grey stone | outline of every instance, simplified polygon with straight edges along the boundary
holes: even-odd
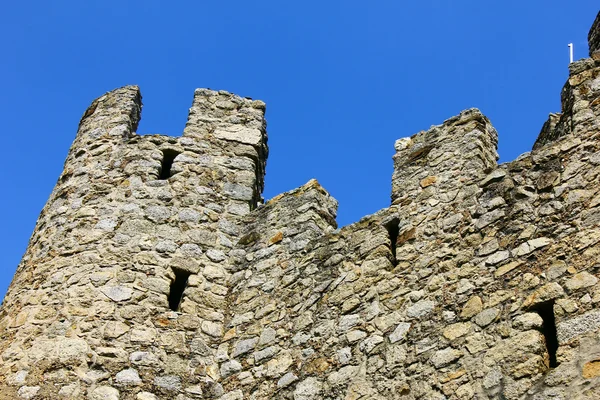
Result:
[[[123,370],[116,374],[115,379],[117,384],[124,385],[138,385],[142,383],[142,381],[138,373],[135,369],[129,369]]]
[[[119,400],[119,391],[113,387],[107,386],[99,386],[92,391],[90,396],[90,400]]]
[[[250,201],[254,195],[252,188],[238,184],[226,183],[224,186],[224,193],[234,199],[239,200]]]
[[[262,133],[257,129],[251,129],[245,128],[241,126],[235,125],[231,125],[226,128],[218,129],[214,132],[216,138],[227,140],[236,141],[247,144],[254,145],[258,145],[262,139]]]
[[[243,400],[243,392],[239,389],[231,392],[229,392],[220,397],[220,400]]]
[[[21,371],[17,371],[9,380],[9,383],[14,386],[19,386],[24,384],[28,375],[28,371],[23,370],[19,370]]]
[[[407,316],[411,318],[417,318],[425,316],[431,313],[435,307],[435,303],[430,300],[421,300],[411,306],[407,310]]]
[[[185,392],[193,396],[194,397],[200,397],[203,395],[203,391],[201,386],[199,385],[194,385],[196,386],[192,386],[185,388]]]
[[[437,347],[437,343],[429,338],[425,338],[418,341],[415,346],[415,351],[417,355],[422,354]]]
[[[338,330],[343,333],[360,324],[361,323],[361,319],[360,315],[356,314],[350,314],[348,315],[343,315],[340,319],[338,326]]]
[[[467,279],[461,279],[458,284],[456,289],[456,293],[459,294],[465,293],[471,291],[475,286]]]
[[[154,379],[154,384],[159,387],[165,390],[170,391],[176,391],[180,390],[182,386],[181,382],[181,378],[179,376],[171,375],[166,375],[162,376],[156,376]]]
[[[146,217],[154,222],[160,223],[164,222],[170,218],[171,213],[168,207],[162,206],[150,206],[146,208]]]
[[[276,333],[275,329],[268,327],[261,332],[261,333],[258,344],[261,346],[269,345],[275,341],[277,333]]]
[[[406,337],[412,325],[411,323],[401,322],[403,323],[398,324],[394,331],[389,335],[389,339],[391,343],[395,343],[401,340],[407,339],[406,338]]]
[[[286,387],[298,380],[298,377],[294,374],[292,372],[288,372],[279,379],[277,383],[277,387],[281,389]]]
[[[489,174],[480,182],[480,186],[486,186],[491,183],[494,182],[501,180],[506,176],[506,171],[502,169],[496,169]]]
[[[509,258],[510,254],[510,252],[505,250],[503,251],[498,251],[490,256],[486,259],[486,264],[493,265],[497,264]]]
[[[505,211],[502,209],[496,209],[494,210],[489,212],[483,215],[476,221],[475,225],[477,229],[482,229],[501,218],[505,217]]]
[[[58,395],[63,397],[66,398],[79,398],[77,397],[81,395],[80,385],[76,383],[64,386],[58,391]]]
[[[455,312],[446,310],[442,312],[442,316],[445,322],[451,323],[449,322],[454,322],[456,318],[456,316]]]
[[[238,361],[234,360],[230,360],[222,364],[220,370],[221,375],[225,378],[242,370],[242,366]]]
[[[312,336],[308,334],[303,332],[300,332],[295,335],[294,335],[292,339],[292,343],[295,345],[300,345],[305,343],[309,341],[311,337]]]
[[[554,280],[558,278],[564,274],[567,270],[567,266],[564,262],[557,262],[553,264],[547,269],[546,274],[548,280]]]
[[[200,219],[200,213],[195,210],[187,208],[185,209],[180,210],[178,216],[180,221],[184,222],[193,223],[197,223]]]
[[[367,333],[361,330],[352,330],[346,334],[346,337],[349,343],[354,343],[367,337],[368,335]]]
[[[203,321],[201,326],[202,330],[202,331],[211,336],[217,338],[221,337],[221,336],[223,332],[223,328],[222,324],[210,321]]]
[[[147,366],[149,367],[158,364],[159,360],[157,356],[150,352],[143,352],[140,351],[136,352],[132,352],[129,358],[132,364],[137,365]]]
[[[201,249],[197,244],[191,243],[186,243],[181,245],[180,249],[181,251],[184,256],[196,258],[200,258],[202,254],[202,250]]]
[[[97,382],[105,380],[110,377],[110,374],[107,372],[99,370],[89,370],[82,376],[81,380],[88,385],[97,383]]]
[[[498,316],[500,312],[498,309],[494,308],[490,308],[482,311],[474,317],[474,322],[478,325],[482,327],[484,327],[488,325],[495,320]]]
[[[228,343],[221,343],[218,348],[216,353],[215,358],[217,362],[223,362],[229,359],[228,352],[228,347],[229,347]]]
[[[323,386],[321,382],[317,378],[309,377],[302,381],[297,384],[295,389],[293,395],[294,400],[315,400],[320,398],[322,392]]]
[[[220,250],[210,249],[206,252],[207,257],[212,261],[215,262],[220,262],[226,259],[226,257],[223,251]]]
[[[328,379],[329,383],[333,386],[340,386],[345,384],[349,382],[354,379],[357,374],[360,368],[357,366],[348,365],[341,368],[339,370],[329,374]]]
[[[155,395],[151,393],[147,392],[141,392],[137,394],[136,399],[139,400],[158,400],[158,397]]]
[[[464,355],[461,351],[450,348],[446,348],[441,350],[436,351],[431,358],[432,364],[437,368],[441,368],[455,361]]]
[[[494,238],[491,239],[483,243],[477,252],[480,256],[486,256],[493,253],[494,252],[500,247],[498,243],[498,239]]]
[[[557,324],[557,335],[559,344],[565,344],[577,337],[588,333],[597,331],[600,327],[600,310],[593,310],[579,316],[563,321]]]
[[[236,343],[232,355],[233,359],[239,356],[247,353],[251,351],[255,348],[257,344],[259,339],[256,337],[254,338],[253,338],[242,340]]]
[[[117,221],[110,219],[103,219],[98,222],[95,226],[95,228],[100,230],[107,231],[109,232],[114,230],[114,229],[117,225]]]
[[[525,330],[541,328],[543,324],[543,321],[539,314],[535,313],[526,313],[521,315],[520,315],[514,319],[513,326],[518,329]]]
[[[394,367],[403,364],[407,359],[407,353],[405,345],[391,345],[386,348],[384,353],[386,361],[389,367]]]
[[[337,351],[337,359],[340,364],[341,365],[345,365],[349,363],[352,359],[352,351],[350,347],[345,347]]]
[[[203,356],[207,356],[211,354],[211,350],[202,338],[195,338],[191,340],[190,347],[190,351],[194,354],[200,355]]]
[[[384,342],[384,338],[382,336],[378,335],[372,335],[367,338],[362,342],[360,343],[359,348],[362,352],[363,351],[368,354],[372,354],[378,345]]]
[[[155,250],[160,253],[174,253],[177,249],[177,245],[174,241],[170,240],[159,240],[155,246]]]
[[[113,301],[118,302],[128,300],[132,297],[133,293],[133,289],[123,286],[107,286],[100,289],[100,291]]]
[[[279,349],[277,346],[271,346],[259,351],[258,351],[254,353],[255,362],[259,363],[263,361],[264,360],[272,358],[274,355],[278,353]]]
[[[18,394],[20,398],[27,399],[32,399],[36,397],[40,389],[40,386],[23,386],[18,389],[17,394]]]
[[[483,383],[484,388],[489,389],[493,388],[500,385],[502,382],[503,376],[502,371],[500,367],[493,367],[485,376],[482,383]]]

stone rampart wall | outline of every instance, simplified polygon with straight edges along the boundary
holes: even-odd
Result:
[[[0,310],[0,399],[255,399],[599,399],[600,395],[600,59],[573,62],[562,96],[562,113],[550,115],[532,151],[507,164],[497,165],[497,134],[489,120],[476,109],[467,110],[437,126],[396,142],[391,206],[348,226],[336,230],[336,202],[315,180],[262,204],[261,194],[268,151],[264,103],[223,92],[197,89],[182,138],[134,134],[143,108],[138,87],[119,88],[95,100],[85,113],[62,174],[38,220],[33,236]],[[590,49],[597,48],[598,18],[590,34]]]
[[[257,281],[252,272],[244,290],[237,288],[243,299],[265,307],[245,307],[233,315],[236,327],[221,348],[221,359],[226,368],[223,383],[235,398],[296,398],[442,399],[501,398],[593,398],[598,396],[597,360],[600,290],[598,283],[600,244],[600,188],[597,184],[600,174],[600,131],[590,123],[588,130],[578,129],[579,135],[568,135],[517,160],[488,170],[488,174],[472,173],[471,164],[458,162],[452,176],[462,176],[461,185],[444,185],[448,178],[425,173],[406,183],[401,203],[310,243],[302,252],[258,261],[262,271]],[[431,129],[442,137],[456,137],[456,127],[468,126],[473,119],[484,120],[474,109]],[[457,155],[451,151],[421,161],[422,170],[446,172],[446,168],[435,169]],[[587,91],[585,101],[592,105],[600,91]],[[270,234],[256,240],[263,245],[256,252],[265,251]],[[597,104],[587,109],[598,118],[600,110]],[[257,282],[268,287],[268,294],[256,289]],[[586,80],[588,87],[594,86],[594,79]],[[591,70],[578,72],[593,77]],[[399,146],[403,157],[407,148]]]

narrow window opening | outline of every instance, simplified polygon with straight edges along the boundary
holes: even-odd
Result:
[[[557,331],[553,307],[554,305],[554,301],[548,301],[536,306],[536,307],[531,310],[535,312],[543,319],[542,332],[544,336],[549,357],[549,364],[550,368],[554,368],[558,366],[556,355],[558,347]]]
[[[397,242],[399,234],[399,219],[395,218],[385,225],[388,232],[390,243],[390,247],[392,258],[392,263],[394,267],[397,266],[396,252]]]
[[[188,280],[190,273],[186,271],[175,268],[172,269],[175,275],[175,279],[171,282],[169,295],[168,300],[170,309],[174,311],[178,311],[183,295],[185,289],[187,285]]]
[[[159,175],[159,179],[164,180],[168,179],[171,175],[171,170],[174,160],[179,153],[173,150],[169,149],[165,149],[163,152],[163,159]]]

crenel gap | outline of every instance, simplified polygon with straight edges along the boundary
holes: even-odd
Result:
[[[174,160],[179,153],[176,151],[170,149],[166,149],[162,151],[163,153],[163,158],[159,176],[159,180],[164,180],[168,179],[171,175],[171,170]]]
[[[188,280],[190,273],[186,271],[175,268],[172,269],[175,275],[175,279],[171,282],[169,295],[168,300],[170,309],[174,311],[178,311],[183,295],[185,289],[187,285]]]

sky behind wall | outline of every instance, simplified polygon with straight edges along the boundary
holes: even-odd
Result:
[[[195,87],[220,89],[266,101],[270,150],[264,195],[267,199],[316,178],[340,203],[337,223],[342,226],[390,205],[393,141],[431,127],[469,107],[479,107],[498,130],[500,162],[510,161],[530,149],[549,112],[560,112],[560,91],[568,75],[568,42],[574,42],[576,59],[587,57],[587,33],[598,11],[597,0],[564,1],[548,0],[485,2],[472,0],[372,1],[214,1],[23,1],[3,2],[0,6],[0,117],[3,133],[3,182],[0,199],[0,300],[4,293],[25,250],[37,218],[59,175],[82,114],[93,99],[112,89],[128,84],[139,84],[145,104],[138,133],[182,134]]]

